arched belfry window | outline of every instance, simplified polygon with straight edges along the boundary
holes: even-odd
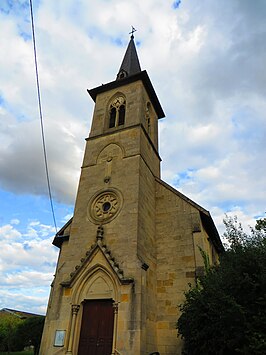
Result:
[[[109,108],[109,128],[117,127],[125,124],[125,98],[122,96],[116,96],[112,101]]]

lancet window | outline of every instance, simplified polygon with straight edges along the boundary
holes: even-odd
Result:
[[[122,96],[118,96],[114,98],[109,108],[109,128],[117,127],[125,124],[125,106],[126,102],[124,97]]]

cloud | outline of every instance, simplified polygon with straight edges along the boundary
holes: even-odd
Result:
[[[1,240],[2,238],[6,240],[7,239],[14,239],[19,238],[21,237],[21,233],[17,230],[11,225],[5,225],[1,227],[0,228],[0,236]]]
[[[5,278],[1,281],[1,285],[4,286],[8,286],[10,290],[10,288],[14,288],[19,289],[24,288],[37,288],[47,286],[51,284],[52,277],[52,273],[45,273],[41,271],[29,271],[25,270],[21,272],[9,273],[8,273]]]
[[[84,139],[88,133],[92,104],[85,91],[86,87],[100,84],[114,79],[124,53],[121,49],[121,42],[126,46],[126,37],[122,31],[130,18],[136,20],[136,27],[142,43],[139,49],[140,60],[149,71],[167,114],[167,118],[161,125],[161,155],[163,159],[163,176],[173,185],[177,175],[187,170],[195,169],[195,184],[201,190],[203,172],[217,166],[221,189],[208,190],[211,196],[229,195],[233,189],[229,186],[238,184],[238,177],[244,169],[249,181],[254,186],[254,168],[258,163],[265,148],[265,79],[264,72],[265,46],[262,40],[266,27],[261,14],[265,13],[265,4],[259,0],[251,9],[247,1],[233,1],[228,4],[216,3],[206,0],[199,3],[182,2],[174,12],[172,8],[178,2],[146,2],[140,6],[140,1],[125,3],[115,1],[108,3],[100,1],[92,6],[83,1],[77,6],[46,1],[35,9],[36,33],[48,160],[53,197],[58,201],[66,203],[74,202],[84,147]],[[14,73],[13,79],[7,76],[3,82],[2,96],[4,101],[1,112],[2,116],[1,139],[7,143],[2,146],[0,165],[2,173],[0,182],[3,188],[18,193],[47,194],[37,106],[33,61],[32,44],[19,35],[18,26],[14,19],[18,12],[13,8],[14,17],[2,15],[5,37],[3,47],[8,53],[10,60],[1,63],[5,73]],[[238,160],[243,149],[256,151],[257,157],[252,156],[241,164],[239,174],[235,173],[230,184],[224,184],[228,172],[222,169],[225,160],[231,160],[234,167],[239,165]],[[115,10],[124,14],[118,21]],[[17,88],[10,87],[10,82],[18,82]],[[252,30],[247,31],[247,23],[253,24]],[[185,184],[183,191],[191,193]],[[152,54],[157,52],[156,62]],[[26,138],[31,131],[31,140]],[[266,171],[261,167],[260,175]]]
[[[162,178],[211,212],[219,229],[223,230],[222,220],[225,212],[236,214],[248,225],[265,212],[265,192],[266,105],[265,101],[266,79],[265,65],[266,59],[265,31],[266,4],[264,0],[234,0],[226,2],[208,0],[174,1],[135,0],[127,2],[121,0],[68,2],[46,0],[35,3],[34,13],[45,136],[52,194],[56,203],[74,204],[85,143],[84,139],[89,133],[93,108],[93,103],[85,90],[115,80],[129,38],[130,24],[136,28],[135,39],[142,68],[147,70],[167,117],[159,122],[160,140],[160,154],[162,158]],[[0,57],[1,78],[0,99],[0,188],[24,197],[28,195],[48,196],[44,165],[36,91],[36,84],[28,6],[26,1],[4,1],[0,7],[0,16],[2,36],[0,44],[1,52],[5,54]],[[40,219],[17,223],[17,216],[12,216],[9,222],[0,227],[2,281],[15,287],[16,274],[20,283],[23,278],[30,287],[30,274],[35,281],[39,273],[44,272],[44,282],[52,270],[57,254],[50,244],[54,229]],[[35,307],[45,307],[38,300]],[[28,297],[23,305],[31,304]]]
[[[35,296],[30,295],[26,295],[23,293],[23,289],[16,292],[11,292],[6,290],[0,289],[0,308],[8,308],[21,310],[30,312],[31,313],[41,314],[45,315],[46,311],[48,295],[45,293],[42,295]]]
[[[9,224],[16,225],[20,224],[20,221],[17,219],[13,219],[9,222],[11,223]]]
[[[85,139],[88,134],[93,105],[88,97],[85,89],[114,79],[123,55],[127,40],[125,29],[132,21],[137,29],[136,38],[142,41],[138,49],[143,68],[147,68],[166,112],[168,118],[160,124],[160,148],[163,161],[163,177],[173,184],[178,176],[186,171],[194,171],[194,187],[201,191],[204,183],[204,172],[216,169],[217,174],[208,190],[210,196],[227,199],[245,171],[243,183],[249,185],[245,198],[251,200],[256,192],[255,185],[265,192],[263,181],[265,169],[260,163],[265,149],[265,72],[264,67],[266,53],[263,39],[266,31],[265,19],[266,9],[265,2],[259,0],[251,6],[250,1],[233,0],[228,4],[206,0],[200,2],[136,1],[125,3],[120,1],[89,3],[85,1],[79,2],[79,6],[47,0],[35,7],[35,19],[40,78],[48,159],[53,196],[59,202],[74,203]],[[0,62],[3,74],[1,90],[1,149],[0,167],[2,172],[0,182],[3,189],[23,194],[47,195],[37,104],[33,60],[32,43],[20,35],[20,27],[24,25],[23,32],[30,36],[30,27],[26,20],[28,12],[25,2],[10,8],[7,2],[0,16],[5,35],[0,45],[10,60],[1,57]],[[181,188],[187,193],[191,193],[186,182]],[[258,199],[258,210],[263,207]],[[207,202],[211,208],[214,201]],[[199,198],[202,204],[207,199]],[[231,170],[229,175],[225,167]],[[115,16],[122,12],[123,16]]]
[[[27,227],[27,231],[34,231],[34,233],[28,233],[23,234],[15,229],[13,225],[9,224],[0,227],[0,247],[1,251],[0,260],[0,297],[1,295],[0,307],[17,308],[33,312],[33,311],[44,313],[45,309],[50,285],[52,281],[57,259],[57,252],[51,244],[54,231],[54,227],[44,225],[37,221],[29,222]],[[22,296],[21,300],[17,299],[19,294]]]
[[[0,241],[1,253],[0,259],[2,267],[2,270],[9,270],[7,271],[16,270],[21,270],[21,268],[29,268],[36,270],[41,270],[44,272],[48,270],[52,270],[55,268],[55,264],[57,257],[57,253],[53,248],[51,244],[52,238],[41,240],[41,238],[37,235],[36,239],[30,240],[22,240],[20,233],[20,240],[11,241],[8,237]]]
[[[202,29],[194,43],[201,43],[191,47],[196,49],[194,56],[186,43],[181,47],[175,39],[170,47],[168,68],[172,68],[171,75],[164,73],[166,77],[170,77],[170,88],[167,103],[169,110],[168,117],[162,123],[160,128],[161,142],[161,150],[163,158],[163,176],[184,193],[212,211],[220,205],[227,211],[233,209],[236,204],[247,214],[255,216],[265,210],[265,185],[264,178],[266,171],[265,164],[261,164],[266,147],[265,86],[266,82],[264,64],[266,57],[265,44],[260,40],[265,36],[266,26],[261,14],[265,14],[266,8],[265,3],[258,1],[251,10],[248,2],[233,1],[225,7],[223,2],[215,3],[203,0],[199,5],[182,3],[183,14],[179,29],[179,38],[196,38],[196,30],[200,24]],[[183,179],[179,177],[189,172],[189,178]],[[176,65],[172,62],[178,58],[182,58]],[[248,23],[253,24],[252,30],[248,30]]]

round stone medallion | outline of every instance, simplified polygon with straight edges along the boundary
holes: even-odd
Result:
[[[122,200],[121,194],[117,190],[111,189],[113,190],[106,190],[96,194],[89,202],[88,207],[88,218],[94,222],[103,224],[108,222],[115,218],[121,208]]]

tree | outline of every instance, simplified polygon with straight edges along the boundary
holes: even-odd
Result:
[[[258,220],[257,221],[255,227],[255,229],[261,231],[266,232],[266,218],[262,218]]]
[[[25,319],[18,327],[16,333],[16,337],[22,341],[24,345],[24,347],[27,346],[33,345],[34,347],[34,355],[37,355],[39,351],[40,344],[45,318],[44,316],[36,316]]]
[[[177,323],[179,333],[184,339],[184,354],[194,355],[201,354],[211,355],[216,354],[266,354],[266,234],[265,227],[266,219],[258,220],[255,229],[251,229],[249,234],[245,233],[236,218],[227,217],[224,222],[226,227],[225,237],[229,243],[229,247],[220,258],[220,264],[207,269],[206,274],[197,280],[196,286],[191,286],[185,294],[185,302],[180,306],[181,315]]]
[[[6,315],[0,317],[0,340],[1,348],[0,350],[7,351],[8,351],[9,354],[12,350],[19,350],[21,349],[16,349],[15,343],[14,341],[16,330],[18,326],[22,321],[20,318],[10,314],[6,314]]]
[[[18,317],[11,314],[7,314],[0,317],[0,351],[8,351],[9,354],[12,351],[19,351],[23,350],[25,346],[34,345],[34,354],[38,354],[41,340],[42,333],[45,317],[43,316],[36,316],[24,319]]]

